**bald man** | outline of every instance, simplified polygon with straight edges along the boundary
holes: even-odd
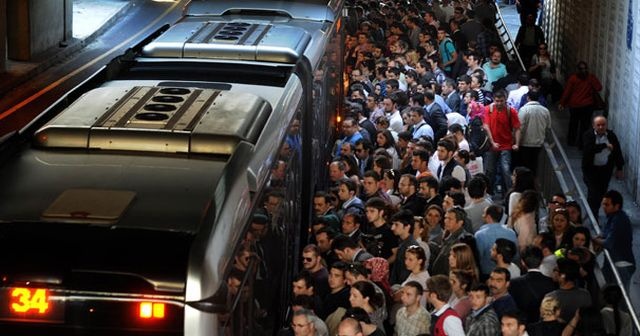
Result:
[[[616,172],[616,176],[619,180],[623,178],[623,167],[625,162],[621,150],[619,140],[613,131],[607,128],[607,119],[602,116],[596,116],[593,120],[593,129],[586,131],[583,135],[583,153],[582,164],[583,178],[588,190],[588,194],[587,199],[593,214],[597,217],[600,204],[603,195],[608,189],[609,182],[615,168]]]
[[[338,330],[338,335],[340,336],[344,335],[364,336],[362,330],[360,323],[356,319],[352,318],[346,318],[339,323]]]

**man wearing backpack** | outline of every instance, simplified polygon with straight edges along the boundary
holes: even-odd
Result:
[[[450,37],[448,37],[447,33],[444,27],[439,27],[437,33],[437,37],[439,44],[439,52],[441,59],[441,63],[443,68],[447,74],[451,77],[453,66],[457,59],[458,55],[455,47],[453,42]]]
[[[512,151],[518,151],[520,138],[520,122],[516,110],[506,104],[506,100],[507,96],[505,90],[499,90],[494,95],[494,103],[486,106],[483,118],[483,124],[492,145],[491,149],[484,154],[483,158],[486,174],[492,183],[495,183],[496,174],[496,170],[500,169],[505,192],[511,188],[511,163]]]

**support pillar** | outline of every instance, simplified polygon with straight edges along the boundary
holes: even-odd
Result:
[[[42,54],[49,49],[57,47],[66,41],[71,39],[72,23],[72,0],[55,1],[21,0],[21,1],[7,1],[7,27],[8,55],[10,59],[22,61],[29,61]]]

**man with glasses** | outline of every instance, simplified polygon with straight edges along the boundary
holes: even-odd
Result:
[[[322,263],[322,258],[319,250],[317,246],[313,244],[305,246],[302,253],[302,258],[303,268],[308,271],[313,276],[317,294],[323,299],[329,291],[328,282],[328,272]]]
[[[596,76],[590,73],[586,62],[580,61],[577,66],[579,71],[571,75],[567,81],[561,98],[557,108],[562,112],[564,108],[568,108],[570,115],[567,136],[567,145],[572,146],[576,145],[581,149],[583,144],[581,136],[586,132],[589,127],[595,104],[594,97],[603,89],[602,85]]]

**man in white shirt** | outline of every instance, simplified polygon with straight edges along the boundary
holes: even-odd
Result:
[[[510,91],[507,100],[507,104],[517,110],[520,108],[520,103],[523,95],[528,93],[529,89],[528,85],[529,79],[528,75],[526,73],[518,76],[518,88],[514,90]]]
[[[383,103],[385,114],[389,122],[389,128],[390,128],[397,133],[403,132],[403,121],[400,113],[397,107],[397,98],[394,94],[389,96],[384,98]]]

